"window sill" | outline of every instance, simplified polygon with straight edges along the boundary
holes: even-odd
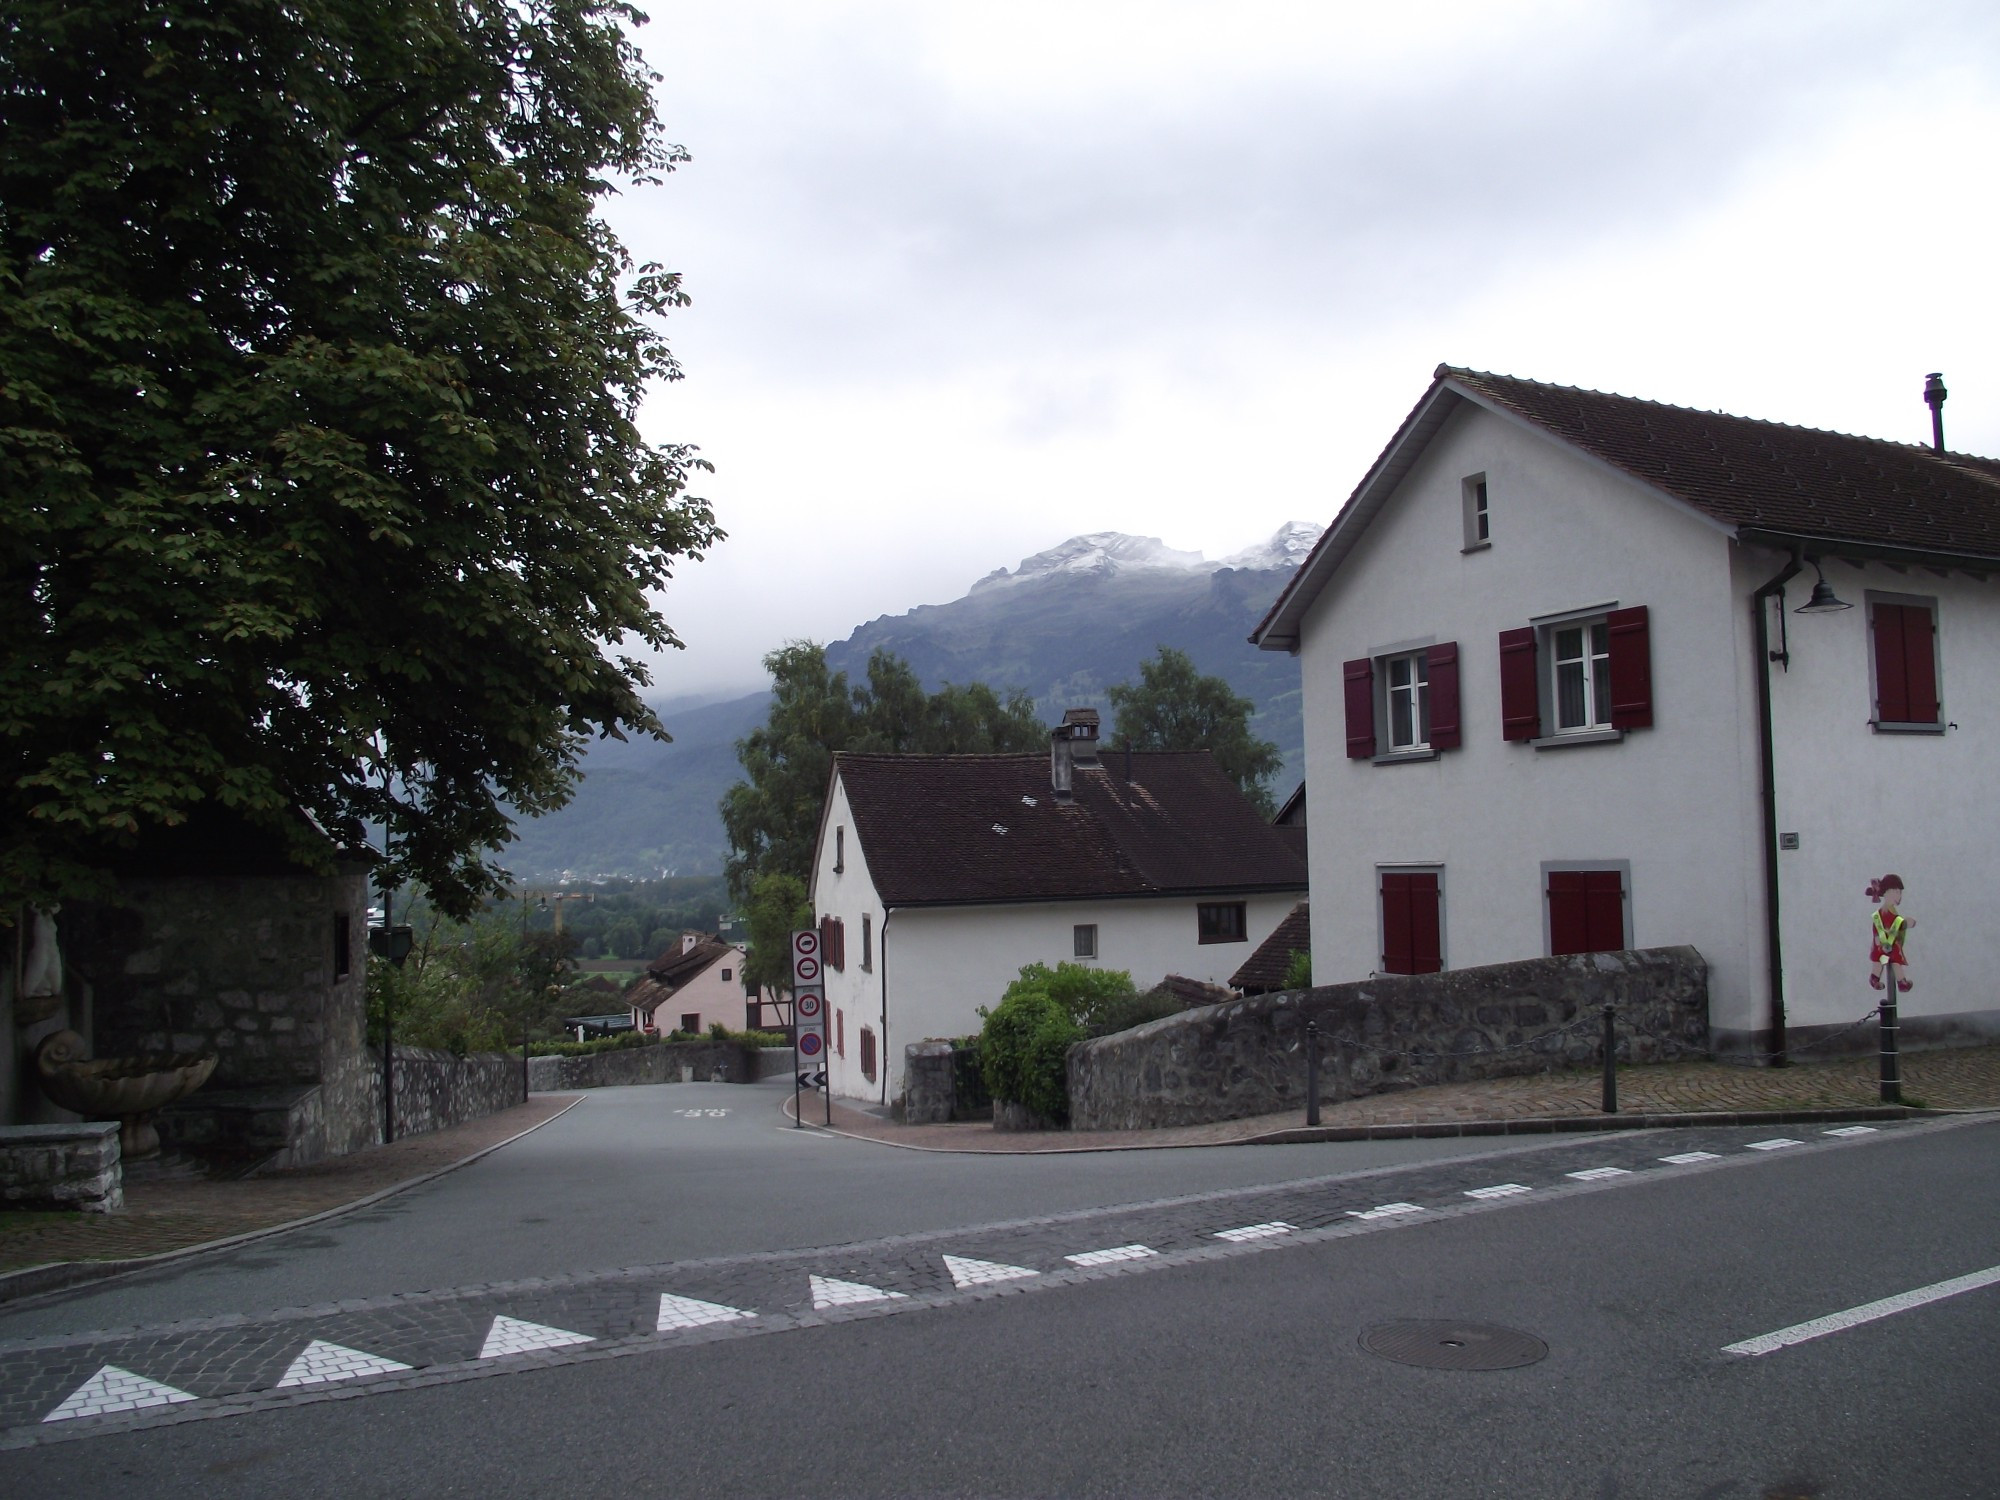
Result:
[[[1490,540],[1479,541],[1468,544],[1461,548],[1461,554],[1469,554],[1490,549],[1492,544]]]
[[[1240,943],[1248,943],[1247,935],[1232,937],[1198,937],[1198,945],[1204,946],[1209,945]]]
[[[1564,733],[1532,739],[1528,743],[1536,750],[1545,750],[1621,743],[1626,734],[1623,730],[1609,728]]]
[[[1894,734],[1943,736],[1948,728],[1945,723],[1922,723],[1870,720],[1871,727],[1876,733]]]
[[[1379,766],[1433,761],[1438,758],[1440,752],[1428,746],[1420,748],[1390,751],[1371,757],[1371,764]]]

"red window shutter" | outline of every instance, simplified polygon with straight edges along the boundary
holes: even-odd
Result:
[[[1345,662],[1343,668],[1347,754],[1349,758],[1371,758],[1377,752],[1374,720],[1373,663],[1368,657]]]
[[[1650,664],[1650,640],[1648,610],[1644,605],[1610,612],[1607,616],[1612,728],[1620,730],[1647,728],[1654,724]]]
[[[1536,633],[1531,626],[1499,633],[1501,705],[1504,739],[1509,741],[1534,739],[1540,735],[1539,702],[1539,685],[1537,680]]]
[[[1589,948],[1585,951],[1616,951],[1625,947],[1625,930],[1621,871],[1585,871],[1585,919]]]
[[[1591,872],[1553,871],[1549,873],[1547,890],[1550,955],[1555,956],[1592,951],[1589,944],[1585,876]]]
[[[1380,878],[1383,941],[1382,973],[1413,973],[1415,960],[1411,918],[1410,875],[1385,873]]]
[[[1419,974],[1437,973],[1441,970],[1441,939],[1438,877],[1433,872],[1408,875],[1411,948],[1411,966],[1408,972]]]
[[[1873,607],[1873,624],[1876,676],[1876,718],[1883,722],[1910,722],[1910,700],[1904,638],[1904,611],[1902,606],[1876,603]]]
[[[1931,611],[1921,606],[1904,606],[1905,675],[1907,687],[1908,722],[1926,724],[1937,723],[1939,716],[1935,654],[1935,622]]]
[[[820,924],[822,966],[838,971],[844,970],[844,937],[843,924],[840,919],[829,916],[822,918]]]
[[[1427,654],[1430,714],[1429,743],[1434,750],[1454,749],[1461,746],[1459,687],[1459,657],[1457,644],[1453,642],[1429,647]]]

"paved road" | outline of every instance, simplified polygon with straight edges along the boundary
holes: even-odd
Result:
[[[151,1331],[120,1351],[154,1379],[183,1379],[203,1400],[124,1416],[35,1424],[33,1435],[85,1439],[0,1454],[0,1486],[11,1493],[304,1494],[1140,1494],[1992,1496],[2000,1456],[1989,1415],[2000,1392],[2000,1286],[1973,1291],[1757,1358],[1723,1354],[1732,1342],[2000,1263],[2000,1125],[1899,1126],[1844,1138],[1794,1130],[1795,1145],[1760,1151],[1768,1132],[1714,1131],[1591,1137],[1470,1154],[1343,1173],[1334,1159],[1108,1212],[1059,1206],[1027,1223],[972,1225],[933,1213],[927,1231],[801,1255],[726,1254],[629,1273],[397,1300],[407,1343],[392,1344],[382,1308]],[[1363,1353],[1356,1340],[1373,1324],[1420,1317],[1480,1318],[1536,1334],[1551,1352],[1525,1369],[1478,1373],[1414,1369]],[[408,1375],[272,1392],[275,1374],[341,1315],[353,1348],[417,1357]],[[106,1348],[73,1341],[0,1347],[0,1391],[29,1354],[62,1385]],[[588,1343],[480,1361],[505,1317],[587,1336]],[[756,1316],[652,1332],[662,1295],[703,1299]],[[818,1143],[863,1174],[923,1169],[925,1159]],[[903,1296],[814,1308],[812,1276]],[[231,1350],[263,1376],[201,1385],[201,1361]],[[1155,1254],[1078,1269],[1066,1256],[1135,1244]],[[235,1402],[263,1410],[119,1434],[118,1424],[215,1415]],[[1236,1241],[1218,1233],[1280,1223],[1287,1229]],[[997,1267],[1037,1273],[984,1283]]]

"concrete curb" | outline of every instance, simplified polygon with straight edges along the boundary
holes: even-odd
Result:
[[[560,1118],[585,1100],[581,1094],[558,1111],[507,1138],[440,1167],[343,1204],[276,1225],[149,1256],[117,1260],[53,1262],[0,1274],[0,1306],[41,1294],[163,1267],[180,1261],[233,1248],[353,1212],[449,1174],[506,1147]]]

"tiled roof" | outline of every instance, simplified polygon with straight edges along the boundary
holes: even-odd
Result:
[[[647,976],[671,990],[685,984],[731,951],[731,945],[712,936],[704,935],[692,948],[684,952],[678,947],[669,950],[647,966]]]
[[[1446,366],[1439,378],[1528,421],[1731,526],[1806,538],[1847,541],[1946,554],[2000,559],[2000,460],[1935,451],[1924,446],[1793,426]],[[1914,410],[1913,424],[1926,416]]]
[[[1225,1003],[1238,998],[1230,988],[1175,974],[1168,974],[1148,994],[1170,996],[1186,1010],[1212,1004]]]
[[[1309,904],[1301,901],[1231,977],[1231,985],[1248,993],[1267,992],[1281,988],[1293,952],[1311,953]]]
[[[938,756],[836,755],[835,770],[846,790],[867,866],[885,905],[906,906],[1302,889],[1307,885],[1304,857],[1262,819],[1206,752],[1134,752],[1128,782],[1123,752],[1108,752],[1099,765],[1079,764],[1073,775],[1074,800],[1064,805],[1053,798],[1048,755]]]

